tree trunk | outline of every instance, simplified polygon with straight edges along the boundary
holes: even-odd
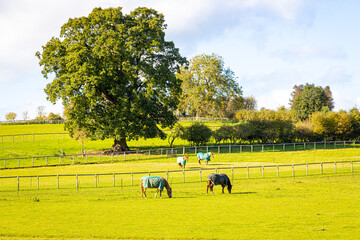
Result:
[[[115,138],[114,143],[111,148],[110,151],[113,152],[130,151],[130,150],[126,142],[126,140],[127,139],[123,138],[119,140],[116,140]]]

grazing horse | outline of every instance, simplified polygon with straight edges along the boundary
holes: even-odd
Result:
[[[230,180],[226,174],[217,174],[211,173],[207,178],[207,194],[210,187],[210,190],[214,195],[213,188],[216,185],[221,185],[222,187],[222,193],[224,193],[224,187],[227,186],[228,192],[231,193],[232,186]]]
[[[204,160],[205,161],[205,165],[208,165],[208,162],[211,161],[210,157],[214,157],[214,156],[213,152],[208,152],[204,154],[205,153],[200,152],[197,154],[197,158],[200,166],[201,164],[200,160]]]
[[[188,156],[186,155],[182,157],[178,157],[177,159],[177,163],[179,167],[185,169],[186,162],[188,161]]]
[[[149,188],[157,188],[157,191],[155,195],[155,198],[157,198],[157,195],[160,190],[160,198],[162,198],[161,194],[165,186],[166,190],[167,188],[167,193],[170,199],[171,197],[172,199],[172,190],[168,182],[163,177],[159,176],[155,176],[153,177],[146,175],[147,176],[143,176],[140,180],[141,196],[142,199],[144,195],[146,199],[147,198],[146,193],[146,189]]]

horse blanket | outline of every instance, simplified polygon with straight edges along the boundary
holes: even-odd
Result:
[[[210,180],[213,185],[228,185],[229,181],[229,179],[227,175],[225,174],[217,174],[211,173],[213,174],[208,175],[207,180]]]
[[[143,187],[146,188],[157,188],[162,191],[164,189],[165,185],[165,179],[163,177],[159,176],[155,176],[153,177],[146,175],[140,179],[143,183]]]
[[[186,165],[186,160],[183,159],[183,157],[178,157],[177,160],[178,165],[180,163],[182,165]]]
[[[197,154],[197,158],[198,160],[211,161],[210,156],[211,156],[211,152],[208,152],[204,154],[205,153],[200,152]]]

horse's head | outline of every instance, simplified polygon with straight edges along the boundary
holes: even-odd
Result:
[[[229,193],[231,193],[232,187],[232,185],[230,183],[227,187]]]
[[[211,151],[210,157],[214,157],[213,151],[212,153]]]
[[[188,161],[188,156],[186,154],[184,157],[183,155],[183,160]]]
[[[172,190],[173,189],[169,188],[167,190],[168,197],[171,198],[172,198]]]

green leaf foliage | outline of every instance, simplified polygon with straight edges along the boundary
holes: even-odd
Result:
[[[163,128],[173,126],[176,120],[173,112],[176,110],[181,92],[181,82],[176,76],[176,72],[187,61],[179,53],[173,42],[165,41],[165,29],[164,16],[153,9],[143,8],[138,8],[128,14],[122,14],[122,8],[111,8],[105,9],[95,8],[89,16],[71,19],[61,27],[60,37],[53,37],[43,48],[42,53],[37,52],[44,77],[53,77],[52,81],[46,85],[47,99],[54,103],[61,98],[65,109],[66,127],[72,135],[76,129],[83,129],[88,132],[92,138],[97,139],[111,138],[116,139],[136,139],[140,137],[150,138],[158,136],[165,139],[165,135],[158,126]]]
[[[205,144],[209,141],[212,135],[212,133],[211,129],[207,126],[203,124],[199,123],[195,123],[187,127],[185,127],[183,131],[182,139],[184,139],[196,145],[197,146]]]
[[[231,99],[243,101],[241,88],[236,81],[236,78],[234,74],[229,68],[225,68],[223,59],[219,56],[214,54],[210,55],[201,54],[190,60],[189,67],[182,67],[178,76],[183,82],[181,87],[182,89],[182,95],[179,107],[180,114],[201,117],[205,117],[209,116],[214,117],[224,117],[228,104]],[[241,107],[244,104],[240,104]]]
[[[334,106],[333,100],[331,94],[330,88],[327,86],[325,91],[322,87],[317,87],[313,84],[307,84],[304,86],[302,85],[293,87],[295,89],[292,95],[293,99],[290,100],[291,105],[291,109],[295,111],[295,118],[299,120],[306,120],[312,113],[323,110],[322,108],[327,106],[331,110]]]

